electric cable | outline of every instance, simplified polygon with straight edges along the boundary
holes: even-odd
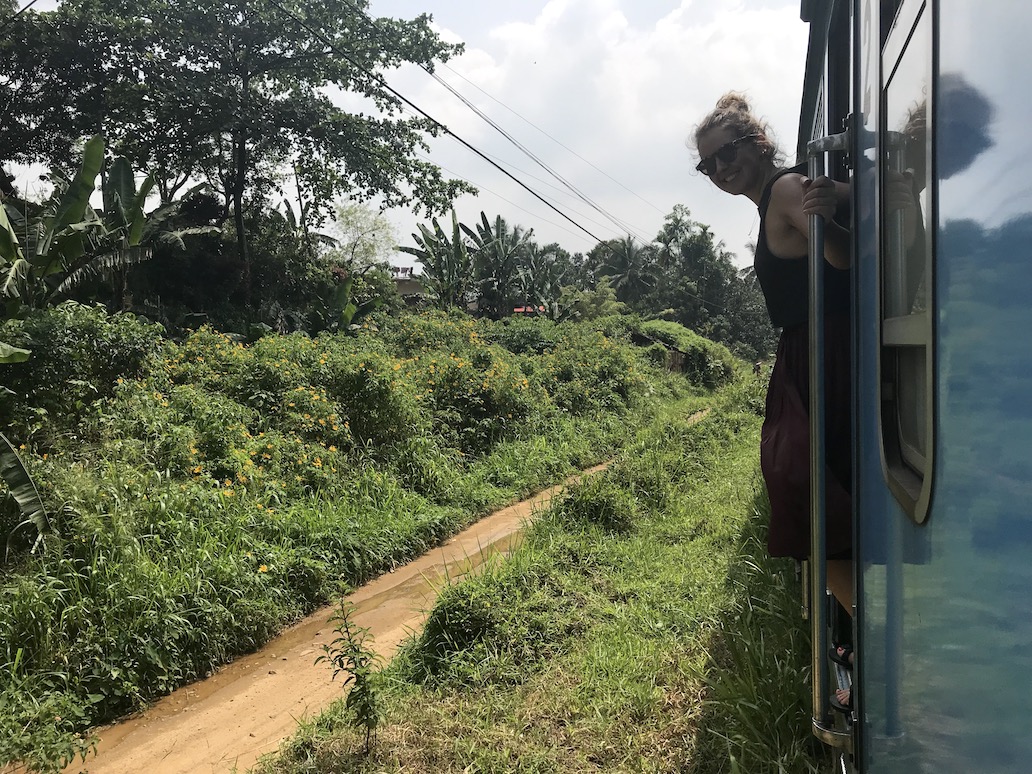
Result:
[[[487,155],[459,136],[442,123],[427,113],[410,100],[391,87],[384,78],[357,62],[353,57],[342,51],[320,31],[315,29],[304,19],[300,18],[276,0],[267,0],[305,30],[317,38],[335,54],[349,62],[352,66],[370,76],[392,95],[406,104],[430,121],[443,132],[492,165],[566,220],[598,242],[604,242],[600,238],[557,208],[520,180],[492,160]]]
[[[424,65],[420,64],[418,66],[512,144],[572,192],[578,198],[618,226],[622,231],[631,235],[644,244],[649,244],[650,240],[637,233],[625,223],[593,201],[531,151],[450,84]],[[378,23],[350,0],[343,0],[344,4],[352,9],[377,35],[383,42],[385,39],[384,32]]]
[[[609,174],[588,159],[582,156],[575,150],[566,145],[533,122],[485,90],[477,84],[456,70],[446,63],[442,63],[441,66],[466,82],[490,99],[498,104],[558,145],[597,171],[605,177],[662,215],[667,214],[661,209]]]
[[[1,26],[0,24],[0,34],[4,31],[23,13],[32,7],[39,0],[30,0],[30,2],[5,20]]]

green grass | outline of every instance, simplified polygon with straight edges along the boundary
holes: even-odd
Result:
[[[757,505],[758,416],[747,411],[758,386],[728,390],[721,408],[691,426],[685,405],[660,414],[621,451],[618,464],[568,491],[532,526],[520,550],[508,562],[492,564],[485,573],[444,589],[423,630],[383,673],[386,715],[378,730],[378,742],[367,755],[342,703],[302,730],[278,757],[260,765],[262,774],[299,774],[303,772],[611,772],[808,772],[809,722],[798,716],[800,694],[805,695],[805,643],[798,640],[797,597],[793,597],[791,567],[749,559],[765,521]]]
[[[351,587],[414,557],[486,513],[619,452],[666,401],[689,394],[698,406],[703,393],[684,379],[655,370],[636,346],[583,325],[547,325],[527,348],[528,324],[515,337],[502,325],[443,315],[405,317],[389,329],[322,338],[271,336],[247,347],[206,329],[181,342],[166,341],[131,317],[106,318],[102,311],[67,306],[15,324],[10,340],[47,334],[61,346],[52,359],[39,347],[40,361],[5,367],[4,380],[18,395],[0,394],[0,419],[8,424],[58,526],[36,554],[26,529],[11,544],[10,560],[0,566],[0,675],[0,751],[0,765],[18,759],[39,771],[53,771],[89,745],[88,728],[125,714],[263,644],[282,627]],[[0,499],[0,530],[5,536],[18,521],[15,508]],[[59,383],[58,360],[76,363],[74,386]]]

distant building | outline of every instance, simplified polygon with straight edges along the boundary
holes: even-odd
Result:
[[[416,305],[426,299],[426,289],[415,274],[413,267],[392,266],[391,269],[397,292],[408,305]]]

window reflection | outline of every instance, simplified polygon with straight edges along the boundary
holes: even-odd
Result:
[[[908,511],[915,507],[928,463],[931,382],[928,375],[931,337],[930,299],[931,283],[931,195],[933,191],[930,133],[932,119],[929,100],[931,77],[930,22],[928,13],[922,13],[897,62],[886,61],[884,65],[891,74],[884,91],[881,164],[882,240],[882,370],[884,413],[883,434],[890,470],[906,494]]]

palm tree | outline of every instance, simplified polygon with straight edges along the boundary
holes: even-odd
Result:
[[[602,258],[602,266],[600,273],[610,278],[610,283],[616,292],[619,301],[632,304],[656,283],[655,251],[651,245],[639,245],[630,234],[623,238],[605,243],[606,253]]]

